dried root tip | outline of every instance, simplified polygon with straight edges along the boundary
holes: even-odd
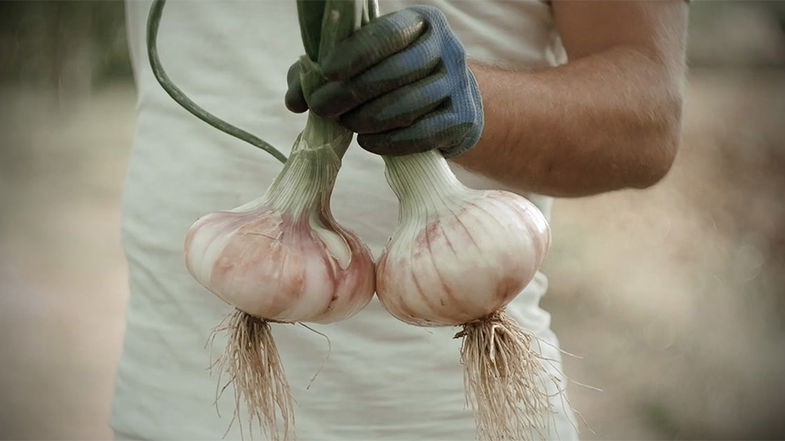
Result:
[[[486,318],[465,324],[455,337],[463,339],[461,350],[461,361],[464,366],[464,381],[467,403],[474,413],[477,433],[477,439],[490,441],[547,439],[548,424],[552,411],[545,382],[553,380],[543,366],[540,354],[534,350],[535,336],[522,328],[504,312],[500,311]]]
[[[219,395],[231,384],[234,388],[235,408],[233,422],[238,416],[242,402],[247,407],[249,434],[253,438],[252,428],[254,421],[259,424],[267,438],[272,441],[287,441],[294,440],[294,399],[287,381],[268,321],[257,318],[236,309],[214,332],[227,331],[229,335],[226,350],[213,366],[221,374],[226,373],[229,377],[228,382],[221,388]]]

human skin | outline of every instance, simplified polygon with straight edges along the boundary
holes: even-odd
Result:
[[[687,3],[681,0],[621,1],[616,0],[555,0],[552,5],[555,23],[570,61],[562,66],[533,71],[509,70],[477,63],[470,64],[479,84],[484,105],[485,125],[480,141],[475,147],[453,160],[464,167],[496,179],[517,190],[559,196],[583,196],[625,188],[646,188],[661,180],[671,167],[679,147],[685,66]]]

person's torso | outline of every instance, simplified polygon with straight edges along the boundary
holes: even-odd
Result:
[[[149,1],[127,1],[127,22],[139,100],[137,127],[124,200],[123,240],[129,264],[131,291],[125,347],[118,374],[113,423],[115,430],[156,438],[213,438],[220,435],[231,418],[232,397],[219,401],[224,417],[219,420],[211,403],[217,379],[205,373],[209,360],[204,345],[210,330],[231,309],[191,279],[182,262],[183,237],[191,222],[205,213],[233,208],[261,195],[280,170],[282,165],[265,153],[213,129],[181,109],[158,85],[147,62],[145,39]],[[297,398],[298,435],[301,440],[403,439],[473,439],[472,419],[463,406],[463,388],[454,329],[412,327],[394,320],[375,299],[364,311],[344,322],[317,328],[332,339],[332,353],[309,390],[305,386],[322,363],[327,345],[323,338],[299,326],[277,325],[274,331],[289,380]],[[168,1],[158,35],[159,54],[170,77],[198,104],[220,117],[259,136],[286,154],[306,119],[286,111],[283,102],[288,67],[303,52],[294,1],[266,0],[258,1]],[[548,4],[537,1],[410,1],[382,0],[382,13],[415,4],[432,4],[442,9],[472,59],[517,69],[554,65],[558,48]],[[352,144],[344,159],[331,202],[336,219],[364,239],[377,256],[397,222],[397,200],[384,179],[383,161]],[[540,273],[509,309],[524,326],[550,339],[548,315],[537,306],[548,282]],[[503,188],[496,182],[455,168],[460,178],[471,187]],[[550,199],[530,195],[548,215]],[[220,338],[212,350],[221,350]],[[238,437],[236,426],[229,436]]]

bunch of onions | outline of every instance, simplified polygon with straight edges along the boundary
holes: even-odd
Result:
[[[343,155],[352,139],[352,133],[330,121],[309,113],[307,125],[295,142],[290,156],[281,172],[263,196],[236,209],[208,214],[198,219],[188,231],[185,242],[186,267],[197,281],[236,309],[218,329],[229,333],[226,351],[218,361],[218,368],[227,373],[235,389],[236,413],[243,401],[249,413],[249,422],[258,421],[270,439],[294,439],[293,400],[270,329],[270,323],[329,323],[348,318],[366,306],[374,294],[374,265],[370,252],[357,236],[337,224],[330,211],[330,198]],[[356,5],[346,1],[328,1],[317,17],[330,32],[322,33],[320,50],[352,31]],[[308,56],[302,58],[302,83],[304,88],[314,89],[322,79],[315,61]],[[312,40],[303,34],[309,54],[313,54]]]
[[[368,248],[353,234],[339,226],[330,213],[329,201],[341,159],[353,135],[335,123],[310,114],[306,127],[296,141],[284,169],[263,197],[232,210],[209,214],[197,220],[187,234],[185,248],[187,268],[202,285],[237,308],[223,328],[229,331],[229,343],[219,363],[234,384],[237,409],[244,400],[250,419],[259,421],[270,439],[293,439],[293,401],[268,323],[331,322],[347,318],[362,309],[376,292],[383,306],[398,319],[417,326],[461,326],[455,338],[463,338],[461,350],[467,401],[475,413],[479,440],[528,439],[545,428],[550,408],[545,382],[550,379],[534,346],[537,337],[520,327],[503,309],[531,280],[544,259],[551,239],[548,224],[541,212],[525,198],[510,192],[469,190],[457,180],[440,153],[434,151],[398,157],[385,157],[387,180],[400,201],[399,225],[374,267]],[[297,0],[301,31],[307,55],[301,59],[301,83],[306,97],[323,81],[318,64],[319,56],[379,12],[375,0]],[[157,77],[169,94],[201,119],[276,155],[276,149],[204,112],[167,81],[165,74],[152,63]],[[163,1],[155,0],[151,16]],[[151,28],[154,43],[157,20]]]
[[[531,280],[543,261],[550,242],[549,226],[543,214],[528,200],[513,193],[495,190],[483,191],[468,189],[457,180],[440,153],[432,151],[397,157],[385,157],[387,180],[400,201],[399,225],[377,262],[376,273],[377,294],[384,307],[399,320],[418,326],[462,326],[455,338],[463,338],[461,352],[467,401],[474,411],[478,438],[484,440],[520,440],[544,433],[550,408],[545,382],[551,381],[534,346],[537,337],[522,328],[504,312],[505,306],[518,295]]]

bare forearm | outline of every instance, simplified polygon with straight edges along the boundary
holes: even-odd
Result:
[[[558,67],[531,72],[506,70],[475,64],[471,67],[478,80],[485,108],[485,127],[479,145],[456,159],[459,164],[497,179],[516,189],[560,196],[580,196],[629,187],[640,188],[651,186],[667,173],[677,150],[680,132],[684,32],[677,27],[684,14],[680,5],[663,5],[673,10],[674,31],[651,45],[619,44],[586,54],[574,49],[570,63]]]
[[[483,95],[486,121],[483,136],[476,147],[457,159],[458,164],[491,176],[520,190],[563,196],[579,196],[628,187],[646,187],[660,179],[668,170],[675,154],[679,137],[681,105],[680,91],[661,80],[660,65],[634,49],[622,47],[584,58],[560,67],[536,72],[513,72],[485,66],[473,66]]]

